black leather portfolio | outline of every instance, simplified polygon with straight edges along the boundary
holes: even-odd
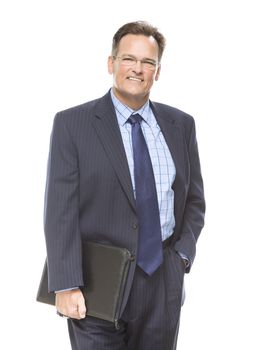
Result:
[[[127,249],[91,242],[86,242],[83,246],[83,258],[84,276],[85,286],[81,289],[84,293],[86,302],[87,314],[88,315],[96,317],[113,322],[118,321],[123,296],[131,260],[131,254]],[[46,260],[44,267],[38,291],[36,300],[48,304],[55,305],[55,293],[48,293],[48,283],[47,262]]]

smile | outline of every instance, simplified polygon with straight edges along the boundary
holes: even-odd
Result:
[[[140,82],[143,82],[143,80],[138,78],[132,77],[128,77],[129,80]]]

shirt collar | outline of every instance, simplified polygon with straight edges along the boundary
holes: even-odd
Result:
[[[121,102],[114,94],[112,88],[111,91],[111,96],[113,104],[117,113],[117,114],[121,116],[121,125],[124,125],[127,121],[131,114],[136,114],[136,113],[140,114],[145,122],[149,125],[150,125],[151,121],[151,110],[149,100],[138,110],[134,110],[129,107]]]

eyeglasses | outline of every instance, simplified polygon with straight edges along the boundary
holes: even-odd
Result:
[[[125,56],[113,56],[114,59],[119,59],[120,63],[122,66],[131,67],[135,66],[138,63],[136,62],[141,62],[142,67],[145,69],[151,70],[155,70],[158,63],[157,62],[153,60],[147,59],[138,60],[136,57],[132,56],[128,56],[124,55]]]

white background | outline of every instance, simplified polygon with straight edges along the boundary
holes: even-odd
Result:
[[[43,203],[49,140],[54,115],[58,111],[104,95],[111,85],[111,78],[107,72],[107,57],[110,52],[112,36],[123,23],[135,20],[148,20],[159,28],[167,38],[167,47],[163,58],[161,78],[153,87],[151,98],[181,109],[195,116],[207,202],[206,225],[198,244],[197,258],[190,275],[186,276],[187,299],[183,308],[178,350],[255,349],[254,332],[254,203],[254,91],[255,71],[254,36],[255,28],[252,1],[214,0],[101,1],[33,0],[13,1],[1,1],[0,15],[1,55],[0,75],[1,93],[0,151],[1,155],[1,250],[0,258],[1,278],[1,332],[0,345],[2,349],[70,349],[65,321],[56,316],[53,308],[34,302],[45,256],[43,225]]]

